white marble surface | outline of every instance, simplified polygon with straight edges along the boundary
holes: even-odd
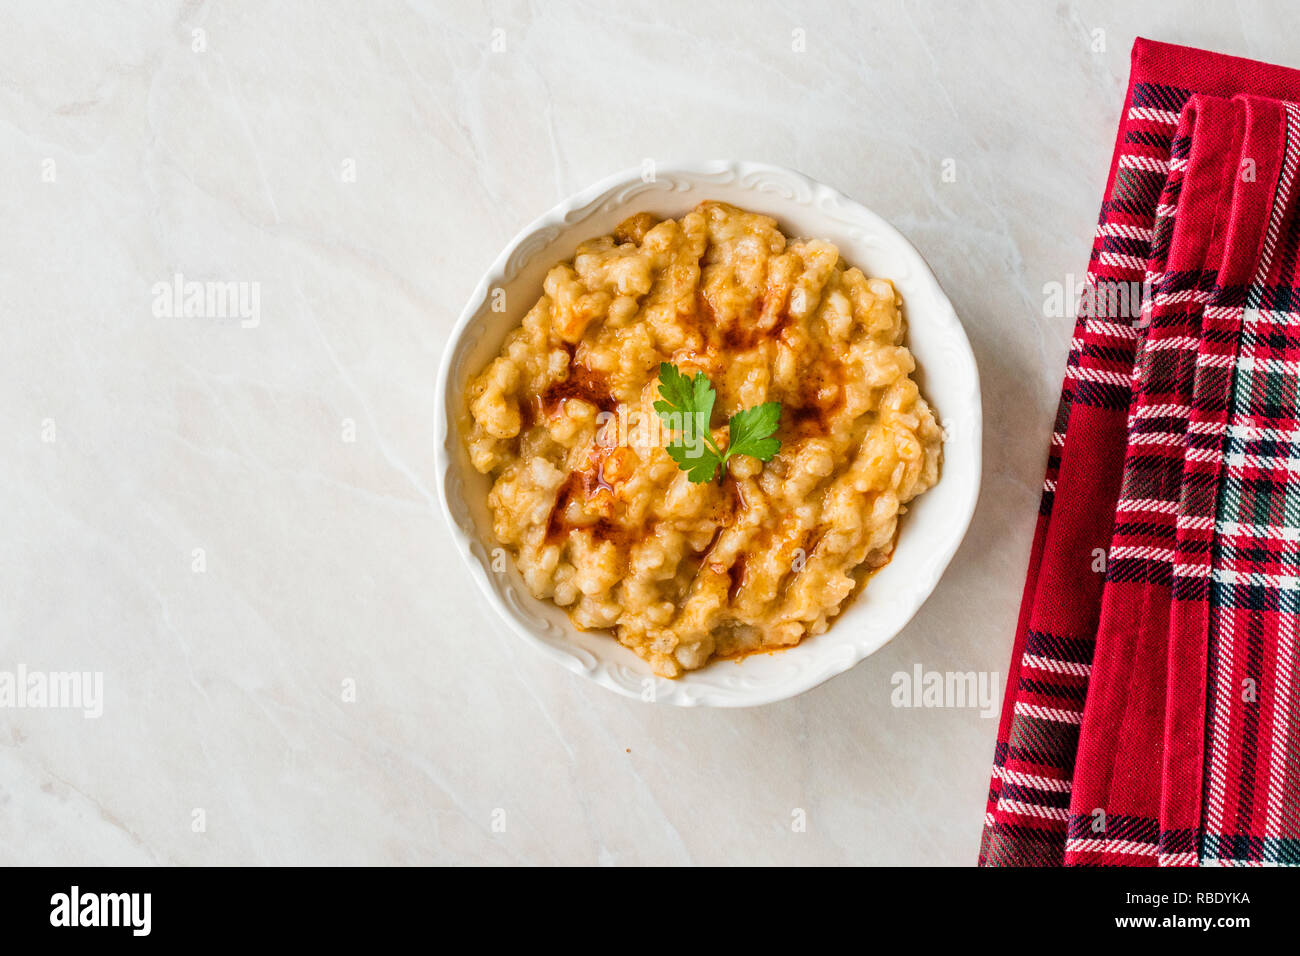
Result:
[[[1004,673],[1071,320],[1041,317],[1043,285],[1084,269],[1135,34],[1297,64],[1300,45],[1277,25],[1287,6],[990,3],[783,5],[689,2],[473,5],[457,3],[159,3],[151,9],[24,0],[0,12],[0,308],[0,485],[6,498],[0,548],[0,667],[103,672],[103,716],[62,709],[0,708],[0,863],[971,863],[976,855],[996,722],[968,709],[897,709],[890,704],[891,676],[913,669]],[[985,492],[967,540],[937,592],[899,639],[849,673],[795,700],[747,712],[681,711],[630,703],[564,672],[512,639],[477,600],[434,508],[433,375],[451,325],[480,273],[518,228],[566,194],[644,158],[754,158],[791,166],[852,194],[894,222],[928,257],[965,321],[984,376]],[[259,321],[155,316],[151,288],[179,272],[191,279],[259,283]]]

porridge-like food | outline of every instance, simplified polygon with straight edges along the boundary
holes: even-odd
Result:
[[[512,552],[532,594],[563,606],[580,629],[607,629],[667,678],[704,665],[712,658],[791,646],[824,630],[866,577],[890,559],[904,505],[938,481],[942,432],[913,378],[898,295],[890,282],[847,266],[829,241],[786,239],[772,218],[707,201],[676,221],[641,213],[622,222],[613,233],[581,244],[574,258],[549,270],[542,295],[484,370],[468,384],[467,447],[475,468],[493,479],[488,501],[496,538]],[[691,437],[688,421],[661,415],[671,376],[694,392],[705,427]],[[736,413],[763,405],[780,445],[758,443]],[[688,472],[664,446],[676,443],[717,457],[721,467]]]

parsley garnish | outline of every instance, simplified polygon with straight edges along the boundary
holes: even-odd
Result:
[[[782,405],[778,402],[768,402],[734,413],[729,420],[729,442],[726,452],[720,451],[712,439],[710,421],[717,394],[708,378],[700,371],[691,379],[671,363],[663,362],[659,369],[659,394],[663,397],[652,406],[667,427],[681,434],[664,449],[694,484],[710,481],[733,455],[748,455],[767,462],[776,454],[781,444],[773,435],[779,423]]]

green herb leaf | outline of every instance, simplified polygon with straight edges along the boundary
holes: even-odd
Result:
[[[778,402],[768,402],[738,412],[730,418],[730,441],[727,455],[748,455],[768,462],[780,448],[780,442],[772,436],[778,427],[782,405]]]
[[[654,403],[654,408],[663,419],[677,413],[680,424],[671,426],[678,430],[690,429],[697,422],[704,431],[708,431],[716,395],[707,377],[700,371],[692,379],[681,372],[674,364],[661,363],[659,373],[660,383],[659,392],[663,399]],[[688,416],[696,416],[688,424]]]
[[[730,441],[726,453],[720,451],[711,436],[711,418],[716,399],[716,393],[707,377],[700,371],[691,379],[671,363],[663,362],[659,370],[659,393],[663,399],[654,403],[654,408],[667,427],[681,434],[666,447],[667,452],[693,483],[710,482],[721,470],[724,475],[727,460],[734,455],[749,455],[768,462],[777,452],[781,444],[773,435],[779,424],[781,406],[779,402],[768,402],[732,415],[729,422]]]
[[[665,449],[681,469],[687,472],[689,480],[693,483],[704,483],[712,480],[721,461],[717,453],[707,448],[693,448],[680,442],[674,442]]]

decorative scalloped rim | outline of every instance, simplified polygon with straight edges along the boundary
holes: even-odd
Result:
[[[517,635],[562,666],[622,695],[644,699],[648,679],[654,682],[653,702],[685,706],[753,706],[793,697],[845,671],[884,645],[905,626],[934,588],[965,534],[978,499],[982,419],[977,367],[960,322],[929,267],[911,244],[886,221],[836,190],[789,169],[755,162],[717,160],[660,167],[648,183],[637,169],[615,174],[562,202],[521,231],[502,252],[477,285],[450,336],[440,364],[437,387],[438,405],[435,457],[442,509],[453,539],[482,594]],[[911,323],[922,320],[945,337],[941,350],[970,374],[966,405],[950,418],[959,424],[974,479],[943,542],[909,574],[911,606],[894,615],[896,624],[887,635],[860,626],[861,638],[833,644],[822,634],[767,660],[761,680],[740,672],[740,662],[716,662],[673,681],[656,678],[633,653],[606,636],[592,650],[559,609],[528,594],[513,566],[505,576],[491,573],[488,552],[476,531],[462,527],[454,515],[465,514],[464,477],[454,461],[452,411],[463,399],[451,390],[467,351],[486,331],[477,319],[486,312],[489,289],[511,283],[539,252],[593,215],[609,211],[648,191],[685,192],[711,186],[728,186],[776,196],[793,205],[808,207],[836,224],[858,243],[886,248],[905,257],[908,279],[920,282],[929,301],[918,302],[914,292],[905,299]],[[848,611],[836,623],[843,628]]]

